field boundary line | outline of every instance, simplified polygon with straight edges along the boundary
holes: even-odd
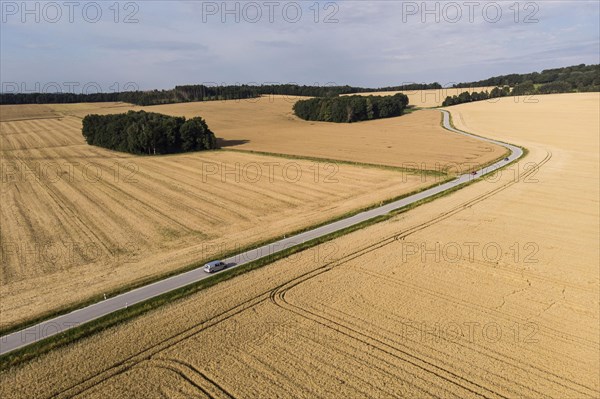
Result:
[[[409,168],[405,167],[382,164],[377,164],[364,162],[343,160],[338,159],[299,155],[252,150],[225,148],[226,149],[220,148],[221,151],[251,154],[289,159],[293,159],[311,161],[325,163],[331,163],[340,164],[358,167],[370,168],[388,170],[400,172],[438,176],[448,176],[448,174],[443,172],[430,169]],[[489,161],[492,163],[495,161]]]

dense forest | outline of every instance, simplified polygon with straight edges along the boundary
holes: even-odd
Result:
[[[443,87],[438,83],[430,84],[409,84],[405,85],[379,88],[364,88],[348,86],[310,86],[291,84],[280,84],[253,86],[249,85],[212,86],[198,85],[178,86],[170,90],[136,91],[113,93],[77,94],[71,93],[0,93],[0,104],[32,104],[55,103],[102,102],[125,102],[143,106],[160,104],[199,101],[230,100],[254,98],[264,95],[279,95],[325,97],[332,97],[344,94],[378,91],[389,91],[439,89]]]
[[[392,96],[356,96],[324,97],[298,101],[293,108],[296,115],[305,120],[324,121],[328,122],[347,123],[376,119],[393,117],[402,115],[408,105],[409,101],[408,97],[403,94],[397,94]]]
[[[206,150],[217,148],[216,138],[202,118],[196,117],[187,120],[183,117],[175,117],[154,113],[129,111],[123,114],[106,115],[88,114],[83,120],[83,128],[82,132],[88,144],[124,152],[154,155]]]
[[[581,65],[545,70],[540,73],[536,72],[525,74],[513,74],[494,77],[476,82],[462,83],[452,86],[458,88],[467,88],[476,87],[495,86],[499,87],[506,86],[514,87],[518,85],[525,85],[529,86],[533,85],[540,94],[572,92],[581,92],[600,91],[600,65],[589,65],[581,64]]]

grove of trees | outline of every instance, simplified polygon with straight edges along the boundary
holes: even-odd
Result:
[[[392,96],[355,96],[323,97],[304,100],[296,102],[293,108],[296,115],[305,120],[321,121],[343,123],[348,123],[376,119],[393,117],[402,115],[408,104],[410,99],[405,95],[400,93]]]
[[[176,117],[154,113],[129,111],[123,114],[106,115],[88,114],[83,120],[83,128],[82,133],[88,144],[128,153],[154,155],[206,150],[215,149],[217,145],[215,136],[201,117],[195,117],[187,120],[183,117]]]

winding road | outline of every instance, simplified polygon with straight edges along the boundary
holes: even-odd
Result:
[[[149,284],[71,312],[39,323],[22,330],[16,331],[0,338],[0,356],[14,351],[77,326],[84,324],[124,308],[197,282],[212,275],[205,272],[201,266],[190,271]],[[448,111],[442,110],[443,116],[443,125],[447,130],[473,138],[505,147],[510,151],[509,157],[477,171],[477,175],[463,174],[453,180],[396,201],[314,229],[263,246],[234,256],[224,260],[228,265],[227,270],[279,252],[314,239],[319,238],[402,208],[406,206],[464,184],[472,180],[491,173],[522,156],[523,152],[521,148],[494,140],[473,135],[453,128],[450,123],[450,115]]]

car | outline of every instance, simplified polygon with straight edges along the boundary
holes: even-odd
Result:
[[[226,268],[227,264],[220,260],[216,260],[205,264],[204,269],[205,272],[209,273],[213,273],[219,271],[220,271]]]
[[[477,171],[473,171],[471,174],[474,176],[478,174]]]
[[[503,160],[507,162],[509,161],[509,158],[507,157]]]

